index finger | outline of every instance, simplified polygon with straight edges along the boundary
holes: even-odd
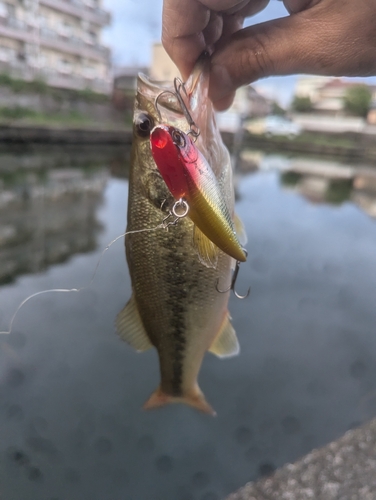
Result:
[[[210,10],[200,2],[196,0],[190,0],[189,3],[181,0],[165,0],[163,5],[162,26],[162,42],[166,51],[178,67],[182,74],[183,78],[187,78],[200,54],[205,50],[206,44],[203,31],[210,21]]]
[[[226,27],[226,36],[240,28],[245,17],[255,14],[266,6],[269,0],[164,0],[162,20],[162,42],[166,51],[179,69],[184,79],[188,78],[198,58],[205,50],[211,52],[216,42],[224,35],[223,31]],[[224,23],[223,15],[227,19]]]

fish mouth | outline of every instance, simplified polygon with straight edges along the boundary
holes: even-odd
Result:
[[[139,73],[137,81],[137,92],[142,95],[154,104],[155,110],[160,115],[159,108],[182,115],[183,114],[179,103],[177,99],[174,95],[174,88],[169,84],[165,84],[151,80],[144,73]]]

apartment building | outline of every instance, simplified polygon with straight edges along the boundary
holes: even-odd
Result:
[[[51,85],[56,87],[82,89],[87,88],[106,93],[111,91],[110,63],[110,50],[101,44],[101,31],[110,21],[110,14],[101,8],[100,0],[0,0],[0,72],[7,72],[13,76],[29,80],[40,76]]]

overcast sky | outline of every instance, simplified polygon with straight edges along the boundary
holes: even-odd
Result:
[[[111,48],[114,65],[126,65],[149,66],[151,58],[151,47],[154,41],[160,41],[161,26],[162,0],[116,0],[103,0],[103,7],[112,13],[112,24],[103,31],[103,42]],[[275,77],[262,80],[256,84],[257,88],[267,93],[269,97],[276,99],[282,104],[287,104],[293,95],[296,76],[290,77]],[[247,25],[253,24],[288,15],[282,3],[276,0],[271,0],[267,8],[255,16],[247,20]]]

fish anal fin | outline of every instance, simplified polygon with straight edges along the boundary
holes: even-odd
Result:
[[[200,262],[204,265],[209,268],[217,268],[219,249],[195,224],[193,231],[193,245],[197,252]]]
[[[240,243],[243,247],[246,245],[247,241],[247,236],[244,225],[242,221],[239,216],[235,213],[233,223],[234,223],[234,227]]]
[[[142,352],[152,347],[152,345],[144,328],[133,294],[129,301],[116,317],[116,325],[117,331],[120,337],[138,351]]]
[[[216,413],[206,400],[203,394],[197,385],[192,390],[187,392],[181,396],[177,397],[164,393],[160,386],[157,388],[143,406],[143,409],[147,410],[159,408],[171,403],[182,403],[192,407],[204,413],[214,416],[216,416]]]
[[[240,347],[238,341],[235,331],[230,321],[230,317],[228,313],[227,313],[222,324],[220,329],[217,335],[208,351],[221,358],[232,357],[238,355],[240,351]]]

